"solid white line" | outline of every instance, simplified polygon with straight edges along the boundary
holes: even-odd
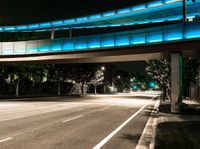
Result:
[[[12,137],[7,138],[2,140],[0,140],[0,143],[7,141],[12,139]]]
[[[83,117],[85,115],[78,115],[80,116],[75,117],[62,121],[64,123],[77,119]]]
[[[153,99],[157,97],[156,95],[155,97],[154,97],[149,101],[135,113],[122,124],[116,129],[105,138],[98,144],[94,147],[92,148],[95,149],[99,149],[106,143],[119,131],[127,124],[135,117],[150,103]]]

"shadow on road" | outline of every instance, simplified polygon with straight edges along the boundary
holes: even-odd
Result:
[[[131,143],[135,143],[133,144],[137,143],[141,135],[142,134],[133,134],[135,135],[131,134],[122,134],[119,138],[125,139],[131,141]]]

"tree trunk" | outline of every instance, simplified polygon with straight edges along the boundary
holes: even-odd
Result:
[[[18,78],[16,86],[16,96],[19,96],[19,90],[20,78]]]
[[[61,88],[60,79],[59,77],[58,84],[58,96],[62,95],[61,94]]]
[[[94,85],[95,96],[97,93],[96,85]]]
[[[84,92],[84,80],[81,84],[81,93],[83,96]]]
[[[104,94],[106,94],[106,85],[104,85]]]
[[[162,100],[165,101],[167,97],[167,89],[166,88],[168,87],[164,86],[163,85],[162,94]]]

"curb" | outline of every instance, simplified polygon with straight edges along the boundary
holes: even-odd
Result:
[[[155,138],[155,134],[156,128],[155,128],[157,121],[157,116],[155,119],[154,115],[155,117],[158,113],[160,104],[160,99],[158,99],[155,104],[152,111],[151,112],[150,116],[143,131],[141,136],[135,149],[153,149],[154,147]]]

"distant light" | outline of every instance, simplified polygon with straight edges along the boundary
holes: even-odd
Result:
[[[134,84],[133,87],[134,90],[137,90],[138,89],[138,85],[136,84]]]
[[[152,88],[154,88],[156,84],[154,81],[150,81],[149,83],[149,87]]]
[[[116,77],[119,79],[121,79],[121,76],[119,75]]]
[[[101,70],[104,71],[105,69],[104,65],[103,67],[102,65]]]

